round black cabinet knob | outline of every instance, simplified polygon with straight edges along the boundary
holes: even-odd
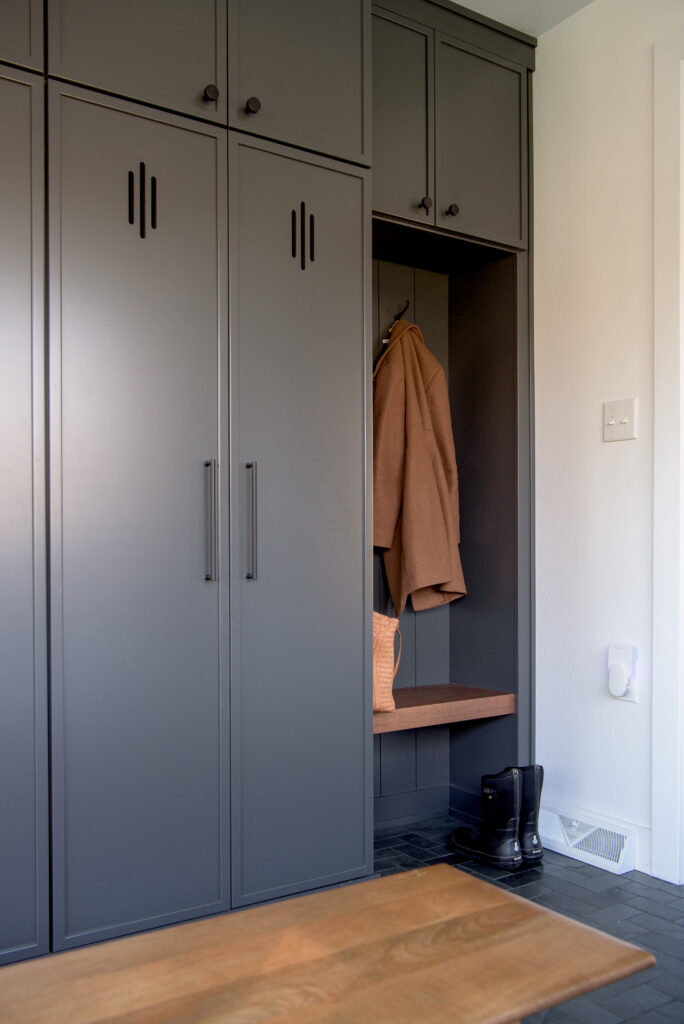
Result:
[[[202,97],[205,102],[217,102],[219,95],[219,90],[215,84],[208,84],[205,88],[203,92]]]
[[[427,211],[431,209],[433,202],[429,196],[424,196],[419,205]]]
[[[451,203],[445,212],[446,215],[450,215],[454,216],[459,215],[460,209],[458,205],[454,203]]]
[[[251,97],[246,101],[245,108],[245,112],[249,114],[256,114],[260,111],[261,107],[261,101],[256,97]]]

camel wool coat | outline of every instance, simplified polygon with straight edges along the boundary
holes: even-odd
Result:
[[[409,594],[415,611],[431,608],[464,596],[466,591],[460,558],[458,479],[445,371],[429,351],[418,327],[400,319],[393,327],[388,344],[374,372],[374,545],[382,548],[391,596],[397,616],[404,609]]]

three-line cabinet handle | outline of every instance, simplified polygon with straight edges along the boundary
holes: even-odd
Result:
[[[218,577],[217,568],[218,549],[217,538],[217,489],[216,485],[217,471],[217,464],[216,459],[204,461],[205,479],[205,495],[207,518],[205,556],[205,582],[216,582]]]
[[[245,575],[246,580],[257,580],[257,466],[256,462],[246,462],[245,467],[249,475],[249,490],[248,494],[250,510],[249,511],[250,523],[248,568]]]

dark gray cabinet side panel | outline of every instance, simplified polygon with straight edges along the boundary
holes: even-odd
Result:
[[[7,61],[34,70],[43,70],[43,0],[3,0],[0,4],[0,60]]]
[[[435,223],[435,208],[427,202],[422,206],[423,199],[434,201],[433,124],[434,107],[433,68],[434,33],[429,29],[385,14],[373,13],[373,210],[430,225]]]
[[[0,964],[48,951],[48,853],[46,624],[43,285],[44,180],[43,175],[43,88],[30,75],[7,70],[0,78],[0,134],[3,140],[3,156],[0,162],[0,386],[0,726]]]
[[[461,554],[468,593],[467,598],[451,604],[451,672],[453,681],[515,692],[517,679],[518,613],[518,380],[517,255],[512,253],[494,263],[450,278],[451,337],[450,388],[454,437],[461,493]]]
[[[371,563],[365,548],[367,534],[365,440],[369,370],[366,349],[369,271],[367,175],[236,135],[231,140],[231,285],[233,472],[232,571],[233,903],[240,905],[361,876],[372,871],[372,748],[369,658]],[[310,217],[315,217],[315,251],[310,246]]]
[[[518,325],[517,375],[518,387],[517,411],[518,423],[518,686],[517,705],[518,737],[518,763],[531,763],[534,759],[534,698],[535,694],[534,651],[534,374],[532,337],[530,317],[531,302],[530,254],[525,252],[516,256],[517,307]]]
[[[489,54],[469,49],[447,37],[437,35],[435,53],[436,75],[436,222],[438,226],[471,236],[523,248],[527,241],[527,119],[526,74],[522,68],[498,61]],[[459,209],[454,215],[446,212],[452,205]]]
[[[48,7],[48,71],[52,75],[188,114],[225,124],[227,115],[226,0],[97,0],[50,0]],[[211,84],[219,89],[218,100],[203,100],[204,87]]]
[[[51,405],[53,866],[54,945],[61,948],[226,909],[229,903],[228,838],[227,663],[221,652],[221,624],[228,621],[227,545],[219,527],[227,515],[227,420],[219,412],[226,373],[226,132],[52,83],[49,110],[54,173],[51,178],[51,290],[50,389]],[[213,461],[218,475],[217,501],[212,493]],[[217,568],[218,581],[205,580]]]
[[[450,379],[455,445],[462,496],[461,554],[468,591],[467,598],[451,605],[451,673],[454,680],[511,692],[529,708],[529,676],[519,680],[519,492],[525,484],[520,475],[518,425],[519,319],[518,254],[510,254],[490,264],[450,277],[451,347]],[[478,794],[481,774],[500,771],[526,754],[518,745],[518,715],[461,724],[452,728],[451,769],[452,798],[461,803],[464,794]]]
[[[336,157],[364,164],[370,164],[371,131],[370,120],[371,93],[370,0],[289,0],[288,4],[268,0],[229,0],[229,123],[232,127]],[[258,112],[248,114],[245,103],[254,96],[262,105]]]

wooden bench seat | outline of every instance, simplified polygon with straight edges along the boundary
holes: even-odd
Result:
[[[512,693],[455,684],[442,684],[396,688],[393,692],[396,708],[394,712],[374,712],[373,730],[376,734],[513,714],[515,710],[515,697]]]
[[[561,916],[445,864],[437,865],[96,945],[0,969],[0,1019],[5,1024],[115,1024],[162,1024],[167,1021],[212,1024],[252,1021],[283,1024],[505,1024],[652,966],[652,954]]]

